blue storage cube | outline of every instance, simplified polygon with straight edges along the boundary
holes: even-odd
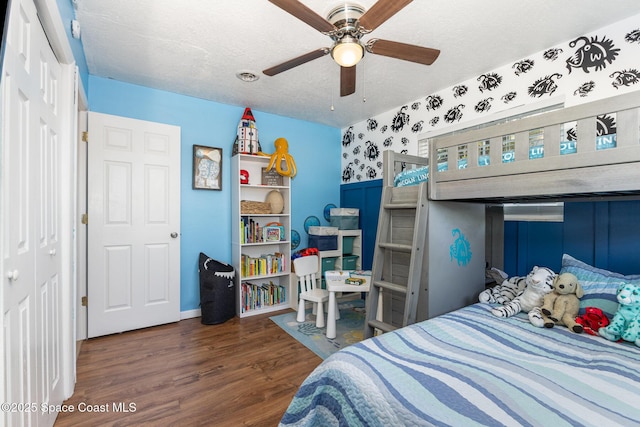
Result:
[[[324,277],[326,271],[331,271],[335,270],[335,266],[337,258],[338,257],[331,257],[327,258],[322,258],[321,263],[321,268],[322,276]]]
[[[351,255],[349,256],[343,256],[342,263],[342,270],[356,270],[358,257],[357,255]]]
[[[309,234],[309,247],[316,248],[320,251],[324,251],[337,250],[338,245],[337,236],[325,236],[313,235]]]
[[[354,230],[359,228],[359,209],[353,208],[331,208],[330,211],[330,222],[331,226],[339,228],[341,230]]]
[[[343,236],[342,239],[342,253],[346,255],[351,255],[353,252],[353,248],[355,237],[356,236]]]
[[[320,251],[338,250],[338,228],[334,227],[321,227],[313,226],[309,228],[309,247],[317,248]]]

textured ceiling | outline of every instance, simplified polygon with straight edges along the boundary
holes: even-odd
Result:
[[[357,68],[357,91],[352,95],[340,98],[339,93],[339,67],[328,55],[272,77],[262,74],[262,70],[316,49],[331,46],[331,39],[265,0],[108,0],[77,0],[77,18],[81,26],[81,37],[90,74],[214,101],[342,128],[405,104],[472,77],[520,59],[640,12],[640,2],[636,0],[603,1],[599,0],[415,0],[363,39],[380,38],[440,49],[442,53],[433,65],[426,66],[367,53]],[[344,2],[332,0],[300,0],[324,18],[332,8]],[[249,83],[239,80],[235,74],[246,71],[259,75],[259,81]],[[376,0],[361,0],[356,2],[368,9]]]

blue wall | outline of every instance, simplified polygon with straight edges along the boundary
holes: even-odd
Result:
[[[245,107],[227,105],[89,75],[88,94],[90,111],[180,126],[182,142],[181,161],[181,312],[199,308],[199,279],[197,269],[198,256],[201,251],[211,257],[227,263],[231,263],[231,184],[230,167],[232,147],[235,137],[237,126]],[[340,200],[340,170],[341,138],[339,129],[252,110],[259,133],[261,146],[264,152],[270,153],[274,151],[273,141],[280,136],[288,140],[290,154],[294,157],[298,172],[292,183],[292,228],[299,231],[302,239],[300,248],[307,246],[307,237],[303,227],[304,219],[311,214],[322,218],[324,206],[329,203],[338,204]],[[193,144],[219,147],[223,149],[222,175],[223,191],[193,190],[191,182],[192,164],[192,148]]]
[[[564,203],[564,223],[538,222],[505,222],[505,261],[504,270],[511,276],[519,276],[526,275],[534,265],[549,267],[556,272],[560,270],[562,253],[566,253],[584,262],[594,266],[623,274],[640,274],[640,228],[638,224],[640,217],[640,201],[613,201],[611,202],[578,202]]]

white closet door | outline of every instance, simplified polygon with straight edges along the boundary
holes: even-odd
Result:
[[[19,405],[9,411],[3,411],[4,425],[52,425],[57,414],[42,411],[42,405],[59,405],[63,398],[62,369],[63,363],[62,332],[63,328],[60,247],[60,137],[63,121],[60,112],[60,83],[62,76],[61,68],[50,47],[31,0],[12,1],[2,79],[3,138],[2,153],[2,237],[4,352],[4,401]]]

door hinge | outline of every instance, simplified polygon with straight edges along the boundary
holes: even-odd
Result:
[[[85,225],[89,224],[88,223],[88,214],[84,213],[86,214],[82,214],[81,219],[81,223]]]
[[[81,299],[81,305],[87,307],[88,305],[88,300],[87,296],[83,296]]]
[[[82,141],[84,142],[88,142],[88,133],[87,131],[83,131],[82,134]]]

